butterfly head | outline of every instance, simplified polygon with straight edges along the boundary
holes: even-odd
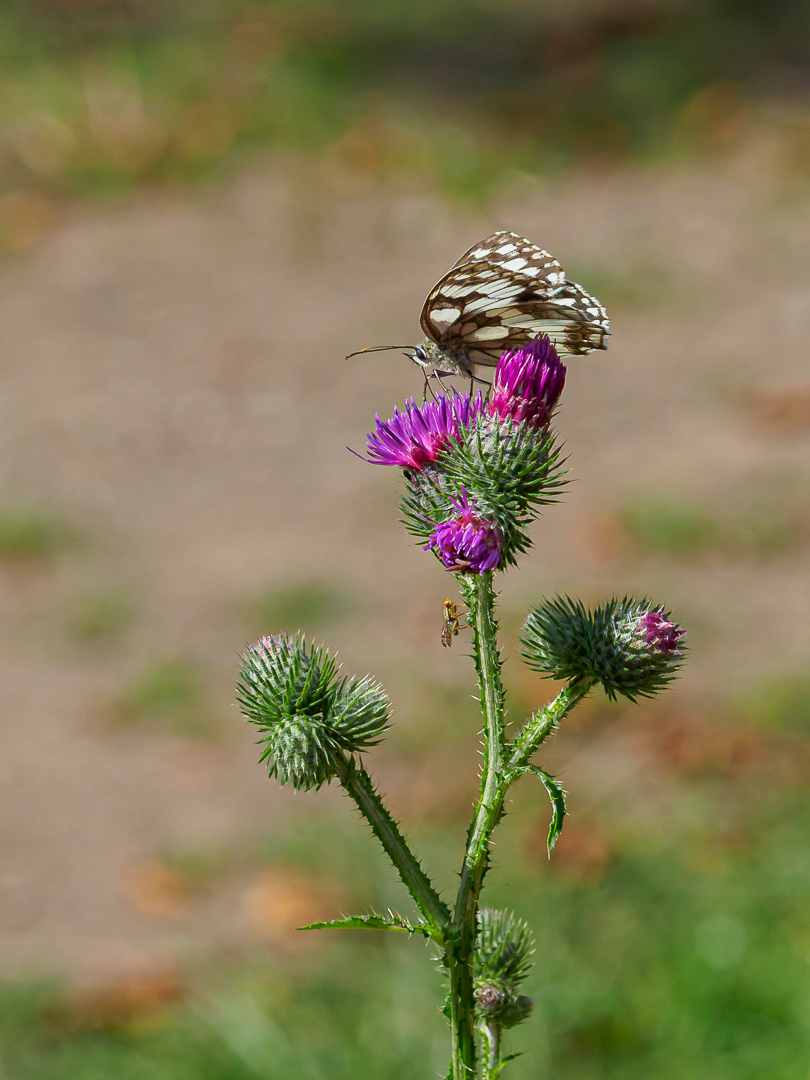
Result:
[[[414,349],[411,355],[412,361],[425,369],[430,371],[434,370],[442,356],[441,351],[437,345],[428,339],[426,339]]]

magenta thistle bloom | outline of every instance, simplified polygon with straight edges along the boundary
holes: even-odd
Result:
[[[424,550],[436,549],[446,570],[462,573],[482,574],[497,567],[502,553],[503,537],[495,525],[477,513],[474,500],[470,502],[463,488],[461,498],[451,500],[457,511],[456,515],[435,527]]]
[[[382,421],[376,416],[376,431],[367,435],[368,461],[379,465],[397,465],[406,469],[417,471],[434,462],[453,440],[460,441],[462,430],[467,427],[483,408],[483,402],[480,393],[472,400],[469,394],[447,397],[441,394],[436,401],[417,406],[413,398],[406,402],[405,411],[401,413],[395,408],[393,419]]]
[[[680,639],[686,632],[668,619],[670,612],[664,612],[663,607],[656,611],[648,611],[641,617],[638,627],[639,634],[643,635],[647,644],[655,650],[664,653],[673,653],[678,650]]]
[[[498,362],[488,407],[491,415],[496,415],[501,419],[510,418],[518,422],[525,421],[538,428],[547,426],[564,387],[566,371],[548,337],[541,335],[515,350],[503,353]]]

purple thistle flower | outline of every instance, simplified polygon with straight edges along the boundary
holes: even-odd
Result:
[[[680,639],[686,632],[668,619],[671,612],[665,612],[662,607],[656,611],[649,611],[641,616],[638,626],[638,633],[644,636],[647,644],[655,650],[664,653],[673,653],[678,650]]]
[[[503,537],[496,526],[476,512],[475,501],[469,502],[466,492],[463,488],[461,498],[451,500],[458,513],[448,520],[436,526],[424,550],[436,549],[446,570],[463,573],[483,574],[497,567],[502,553]]]
[[[490,414],[503,420],[509,418],[517,422],[527,422],[540,429],[547,425],[563,390],[567,370],[561,362],[555,349],[546,335],[540,335],[519,348],[502,354],[498,362],[488,407]]]
[[[483,403],[480,392],[473,400],[468,393],[449,398],[442,394],[434,401],[417,406],[413,398],[406,402],[405,411],[401,413],[395,408],[393,419],[382,421],[376,416],[376,431],[367,435],[368,461],[379,465],[397,465],[406,469],[417,471],[434,462],[452,440],[460,441],[462,430],[468,426],[482,410]]]

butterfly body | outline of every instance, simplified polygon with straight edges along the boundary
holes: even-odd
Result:
[[[462,375],[473,379],[477,368],[494,367],[503,352],[515,348],[544,333],[550,338],[560,356],[579,355],[605,349],[610,329],[605,309],[577,283],[567,279],[561,266],[548,252],[512,232],[498,231],[470,248],[431,290],[424,304],[420,320],[426,339],[412,353],[412,360],[431,373]]]

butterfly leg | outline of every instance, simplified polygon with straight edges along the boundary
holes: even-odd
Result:
[[[428,392],[430,392],[431,396],[435,398],[435,394],[430,384],[430,376],[424,368],[424,380],[422,405],[424,405],[427,400]]]

